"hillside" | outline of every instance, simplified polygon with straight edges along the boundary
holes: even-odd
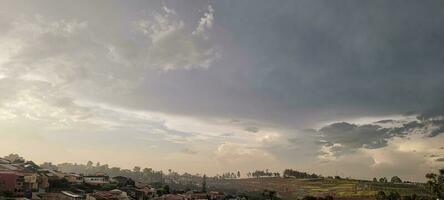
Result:
[[[374,197],[378,191],[383,191],[387,192],[394,191],[398,192],[401,196],[405,196],[414,194],[428,196],[429,194],[422,185],[416,184],[410,184],[402,183],[398,184],[388,183],[376,183],[368,181],[356,180],[349,180],[343,179],[339,180],[335,179],[307,179],[285,178],[251,178],[247,179],[213,180],[207,184],[211,188],[218,188],[219,190],[245,192],[260,192],[265,189],[277,191],[284,199],[296,199],[301,198],[307,195],[318,196],[322,196],[329,195],[337,197]]]

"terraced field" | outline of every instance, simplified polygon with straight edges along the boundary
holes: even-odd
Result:
[[[421,195],[430,195],[422,185],[405,184],[375,183],[367,181],[355,180],[318,179],[306,179],[284,178],[251,178],[249,179],[224,180],[210,181],[208,186],[229,191],[262,191],[265,189],[277,191],[284,199],[299,199],[307,195],[318,196],[322,196],[329,195],[337,197],[372,198],[375,196],[378,191],[384,191],[386,192],[395,191],[399,193],[403,196],[410,195],[414,193]]]

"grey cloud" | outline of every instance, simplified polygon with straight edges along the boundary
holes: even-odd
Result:
[[[439,159],[435,159],[435,161],[440,162],[444,162],[444,158],[437,158]]]
[[[78,92],[92,98],[127,107],[193,115],[235,118],[250,118],[277,123],[283,126],[306,128],[321,120],[334,120],[362,116],[404,113],[408,111],[426,114],[428,110],[437,111],[442,110],[444,82],[441,51],[444,32],[439,19],[443,18],[443,6],[436,2],[421,3],[398,1],[369,1],[362,3],[343,1],[336,3],[325,1],[304,1],[282,1],[279,6],[266,1],[225,2],[221,1],[210,2],[214,12],[208,9],[208,2],[198,2],[187,4],[175,2],[139,1],[123,6],[117,1],[107,5],[82,1],[74,3],[60,2],[32,3],[33,10],[12,4],[19,13],[31,15],[39,10],[50,23],[62,19],[70,23],[87,23],[87,28],[79,30],[81,34],[75,35],[72,42],[48,35],[33,43],[33,49],[43,49],[42,54],[67,53],[74,52],[76,63],[68,59],[70,68],[80,68],[59,78],[70,80],[85,77],[85,83],[74,88],[93,88],[92,91]],[[153,49],[151,26],[134,26],[148,20],[153,27],[163,27],[153,19],[153,15],[165,19],[166,25],[179,28],[157,44],[166,48]],[[176,70],[163,73],[146,69],[150,59],[156,65],[164,65],[175,69],[194,68],[191,70]],[[205,24],[200,27],[211,27],[208,40],[192,33],[199,27],[199,23]],[[161,10],[163,4],[176,11],[176,15],[166,13]],[[126,91],[125,95],[113,96],[115,91]],[[81,52],[87,52],[93,57],[85,59]],[[73,8],[68,12],[62,12],[64,7]],[[80,48],[75,44],[84,44],[88,48]],[[40,45],[65,43],[48,47]],[[95,60],[109,56],[109,60]],[[114,13],[125,13],[120,17]],[[119,83],[119,87],[108,87]],[[100,86],[92,87],[91,82]],[[416,13],[414,17],[407,13]],[[49,3],[54,6],[43,6]]]
[[[386,120],[381,120],[374,123],[383,123],[381,124],[391,123],[395,122],[395,120],[388,119]]]
[[[372,149],[381,148],[387,146],[390,139],[394,137],[405,137],[411,134],[418,133],[426,137],[434,137],[442,133],[443,133],[443,124],[441,120],[426,120],[424,121],[413,121],[404,123],[402,126],[398,127],[384,128],[378,125],[372,124],[367,124],[361,125],[351,124],[346,122],[334,123],[323,127],[318,131],[321,135],[320,144],[326,147],[331,147],[330,151],[338,155],[348,152],[353,151],[353,149],[363,148]],[[343,146],[332,146],[336,143]]]
[[[255,133],[259,132],[259,128],[255,127],[247,127],[243,130],[245,130],[249,132]]]
[[[389,138],[388,132],[381,127],[376,125],[364,125],[360,126],[343,122],[339,123],[335,123],[324,127],[318,131],[322,134],[323,139],[331,143],[339,143],[345,145],[350,148],[359,148],[363,147],[368,148],[379,148],[387,145],[387,138]]]
[[[130,2],[52,1],[26,2],[18,1],[0,1],[1,10],[0,25],[0,41],[3,48],[20,47],[13,56],[3,60],[3,53],[0,49],[1,74],[7,78],[0,78],[0,107],[21,98],[30,97],[39,104],[55,108],[69,121],[81,121],[92,120],[114,131],[129,129],[175,143],[183,143],[197,138],[201,134],[169,129],[162,122],[136,118],[98,108],[76,105],[79,101],[88,100],[132,110],[179,114],[197,118],[233,119],[232,125],[252,131],[266,130],[269,124],[284,129],[305,129],[326,121],[343,121],[354,117],[381,116],[406,113],[420,114],[418,121],[408,122],[398,128],[383,128],[395,122],[388,119],[365,125],[346,123],[333,124],[317,130],[308,131],[301,135],[293,131],[283,134],[282,140],[265,147],[271,152],[291,160],[300,155],[298,162],[315,159],[320,147],[326,147],[335,154],[347,153],[360,148],[384,148],[392,137],[406,137],[414,131],[435,139],[444,131],[442,121],[438,117],[444,115],[444,60],[443,53],[444,29],[442,25],[444,5],[438,1],[417,2],[397,0],[389,1],[377,0],[360,2],[319,0],[282,1],[277,4],[264,0],[224,1],[195,1],[188,3],[173,1],[134,1]],[[214,140],[236,140],[236,133],[222,134]],[[13,113],[29,114],[16,108]],[[246,123],[249,119],[259,123]],[[172,10],[162,10],[163,5]],[[48,120],[47,115],[39,115]]]
[[[232,133],[224,133],[218,136],[225,137],[230,137],[235,135]]]
[[[186,154],[194,155],[198,153],[198,152],[193,150],[189,148],[184,148],[179,152]]]

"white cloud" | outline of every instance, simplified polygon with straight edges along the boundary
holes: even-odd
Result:
[[[108,37],[103,35],[108,29],[102,24],[92,24],[88,21],[81,21],[74,19],[55,19],[39,15],[28,15],[10,16],[0,22],[6,30],[0,34],[0,51],[0,87],[3,91],[0,95],[0,110],[2,120],[8,120],[31,119],[46,122],[49,129],[79,128],[80,124],[101,125],[97,128],[112,129],[118,127],[123,127],[126,122],[122,120],[112,120],[105,114],[111,114],[128,117],[124,120],[134,121],[140,124],[145,120],[163,126],[157,119],[141,119],[131,114],[101,108],[94,106],[90,107],[78,104],[83,100],[93,99],[98,96],[105,98],[109,98],[119,94],[127,94],[132,92],[144,77],[143,73],[152,73],[148,70],[165,70],[199,68],[207,68],[216,58],[218,54],[212,43],[197,35],[193,35],[187,24],[174,10],[164,6],[161,11],[155,12],[149,18],[136,22],[137,31],[143,34],[127,35],[128,38],[115,37],[115,33],[110,32]],[[173,128],[163,127],[171,131],[180,131]]]
[[[208,68],[220,55],[220,51],[207,40],[208,38],[207,32],[212,26],[214,18],[213,14],[214,10],[210,6],[208,11],[200,21],[198,26],[195,31],[191,32],[183,20],[181,20],[174,10],[164,7],[163,12],[153,14],[151,18],[138,21],[134,23],[137,31],[143,34],[146,40],[142,41],[146,45],[143,49],[148,61],[155,67],[167,70],[179,69]]]
[[[193,35],[201,35],[206,39],[208,39],[207,33],[206,32],[210,29],[212,28],[214,19],[214,10],[210,4],[208,7],[208,11],[204,13],[204,15],[200,20],[198,25],[195,31],[193,31]]]
[[[275,157],[267,151],[263,149],[256,147],[251,146],[247,144],[231,143],[225,143],[220,145],[219,145],[215,153],[217,160],[224,166],[228,169],[240,169],[238,168],[245,169],[250,169],[253,165],[255,169],[266,168],[272,168],[279,164],[278,163]]]

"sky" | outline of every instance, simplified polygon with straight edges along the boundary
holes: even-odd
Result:
[[[89,160],[131,169],[135,166],[211,175],[240,170],[243,175],[255,169],[278,171],[289,168],[327,175],[370,179],[376,177],[397,175],[404,179],[423,182],[425,174],[444,166],[444,2],[438,0],[422,1],[399,0],[385,1],[380,0],[356,1],[301,0],[272,2],[264,0],[190,1],[88,1],[46,0],[40,1],[0,0],[0,156],[15,153],[38,163],[49,161],[55,163],[85,163]]]

